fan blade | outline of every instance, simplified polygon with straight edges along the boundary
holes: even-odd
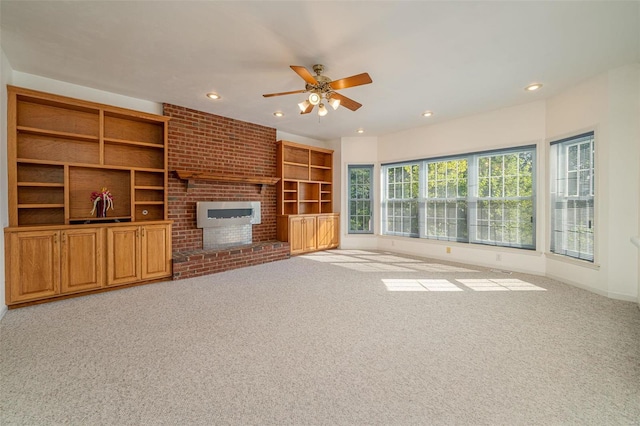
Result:
[[[363,73],[357,75],[333,81],[329,83],[330,87],[335,90],[339,90],[351,87],[372,83],[372,79],[370,77],[368,73]]]
[[[313,104],[309,104],[305,110],[300,113],[301,114],[307,114],[311,112],[313,110],[314,106]]]
[[[335,98],[340,100],[340,105],[344,107],[353,111],[355,111],[363,105],[353,100],[338,93],[334,92],[332,93],[331,94],[331,98]]]
[[[300,76],[306,82],[311,85],[317,85],[318,83],[316,79],[313,76],[305,67],[301,66],[297,66],[291,65],[290,68]]]
[[[307,91],[303,90],[295,90],[297,91],[281,92],[279,93],[263,94],[263,97],[269,97],[285,95],[293,94],[304,93]]]

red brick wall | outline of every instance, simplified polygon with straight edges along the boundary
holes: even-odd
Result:
[[[168,136],[169,202],[169,219],[173,220],[173,253],[178,252],[202,249],[202,230],[196,227],[196,201],[261,201],[261,225],[253,225],[253,242],[276,240],[276,189],[274,185],[267,185],[262,195],[260,185],[202,181],[195,181],[192,188],[187,189],[187,182],[180,180],[171,172],[175,170],[189,170],[243,176],[276,176],[276,129],[211,114],[169,104],[164,104],[164,115],[171,117]]]
[[[272,242],[255,243],[250,246],[244,246],[239,248],[214,251],[207,251],[183,252],[173,254],[173,279],[175,280],[200,276],[224,271],[239,268],[286,259],[290,258],[290,248],[288,243],[276,241]]]

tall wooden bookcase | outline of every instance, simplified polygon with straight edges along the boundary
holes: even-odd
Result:
[[[171,223],[168,219],[167,202],[167,117],[161,116],[9,86],[8,91],[8,151],[9,227],[5,229],[7,285],[6,301],[9,305],[98,289],[113,285],[171,276]],[[92,217],[91,194],[105,187],[114,195],[114,207],[105,218]],[[121,240],[106,238],[116,230],[131,228],[133,233]],[[130,275],[129,279],[117,281],[109,278],[120,274]],[[150,237],[156,246],[143,252]],[[145,265],[152,265],[153,271],[143,271]],[[129,244],[134,251],[124,249]]]
[[[277,184],[277,233],[279,241],[289,241],[292,254],[338,247],[339,241],[339,215],[333,212],[333,151],[286,141],[277,141],[277,174],[280,179]]]

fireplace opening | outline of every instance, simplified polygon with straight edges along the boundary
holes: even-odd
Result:
[[[203,229],[203,249],[222,249],[236,246],[252,244],[252,224],[260,224],[261,219],[260,210],[260,202],[248,201],[237,202],[231,201],[225,201],[221,202],[197,202],[197,227]]]
[[[207,219],[225,219],[245,217],[251,218],[252,214],[252,209],[207,209]]]

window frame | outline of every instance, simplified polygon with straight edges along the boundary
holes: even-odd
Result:
[[[596,208],[597,204],[596,179],[597,174],[596,153],[596,131],[589,131],[550,142],[549,147],[550,180],[549,185],[549,252],[559,256],[595,264],[597,242],[596,233],[597,227]],[[569,244],[571,223],[579,228],[578,215],[585,212],[589,237],[586,242],[587,250],[576,249],[575,244]],[[571,170],[569,166],[570,157],[568,153],[570,147],[577,146],[578,157],[582,156],[579,146],[587,143],[590,145],[589,152],[589,169],[579,168]],[[587,195],[580,194],[580,175],[587,170],[590,182]],[[576,172],[575,186],[575,192],[570,194],[571,180],[568,175],[572,172]],[[571,209],[566,205],[584,202],[584,207]],[[573,213],[574,221],[567,222],[566,217],[569,213]],[[558,209],[558,205],[563,205],[563,209]],[[558,214],[564,216],[559,219]],[[558,220],[562,220],[559,227]],[[578,160],[578,166],[582,163]]]
[[[536,229],[537,225],[536,208],[536,174],[537,159],[535,146],[527,146],[480,152],[472,155],[471,170],[469,180],[471,184],[469,202],[470,227],[475,226],[473,230],[469,229],[469,243],[532,250],[536,250]],[[512,241],[500,242],[494,238],[485,240],[478,237],[478,214],[481,210],[480,203],[488,202],[490,206],[492,202],[501,204],[523,202],[530,201],[531,245]],[[517,153],[519,162],[520,154],[530,153],[531,171],[530,175],[531,183],[531,195],[520,195],[520,174],[516,174],[518,195],[512,196],[505,195],[504,184],[505,177],[514,175],[505,175],[504,157]],[[490,173],[486,178],[491,182],[496,179],[503,179],[503,195],[497,196],[491,196],[492,189],[490,185],[489,190],[489,195],[480,194],[480,160],[487,157],[492,158],[502,156],[503,168],[500,177],[494,178],[491,172],[493,165],[490,159]],[[505,212],[503,207],[501,214],[502,220],[489,218],[494,214],[491,209],[488,213],[489,217],[482,219],[488,222],[502,222],[502,228],[506,228],[505,222],[514,222],[504,220]],[[491,234],[492,229],[490,224],[486,234]],[[518,226],[516,233],[523,232]],[[521,224],[525,221],[516,221]]]
[[[420,237],[421,221],[421,212],[424,206],[420,186],[422,179],[422,168],[419,161],[411,161],[384,166],[381,171],[382,175],[382,182],[381,223],[382,235],[404,236],[414,238]],[[404,197],[407,184],[410,188],[414,182],[413,177],[410,182],[401,181],[396,183],[395,178],[398,174],[396,170],[393,182],[389,182],[389,178],[388,169],[391,167],[397,169],[418,166],[418,177],[417,181],[418,187],[415,196],[410,198]],[[391,183],[394,185],[394,198],[389,198],[388,196]],[[401,230],[389,230],[389,224],[395,227],[400,223]],[[405,224],[405,218],[409,218],[408,228],[409,232],[404,232]],[[401,197],[396,197],[398,192],[396,188],[401,185]],[[391,216],[393,220],[389,220],[389,214],[390,208],[394,214]],[[412,219],[414,210],[416,214],[415,221]],[[404,214],[407,208],[409,209],[409,215]],[[413,233],[414,225],[418,226]],[[411,174],[415,173],[411,170]],[[412,188],[409,192],[413,192]]]
[[[535,250],[537,245],[536,237],[537,181],[537,147],[534,143],[527,145],[453,155],[420,159],[395,163],[382,164],[380,174],[383,187],[381,191],[381,218],[382,224],[381,235],[406,236],[483,245],[506,247],[530,250]],[[515,177],[519,186],[521,177],[525,177],[530,180],[530,195],[521,195],[519,187],[517,196],[483,197],[478,197],[479,171],[478,162],[481,157],[492,156],[509,156],[516,154],[519,162],[520,156],[529,156],[529,174],[522,174],[518,173]],[[415,200],[417,204],[417,213],[418,233],[410,234],[389,230],[389,206],[398,201],[406,201],[406,199],[392,199],[388,197],[389,191],[388,172],[390,168],[409,166],[407,165],[417,165],[419,169],[419,195]],[[521,215],[519,201],[527,208],[526,212],[530,213],[531,218],[526,220],[532,223],[530,228],[522,228],[523,220],[502,221],[516,224],[517,240],[499,241],[478,239],[475,234],[478,217],[478,202],[482,202],[496,197],[498,202],[515,205],[517,209],[517,219]],[[467,179],[466,198],[460,197],[458,192],[456,197],[432,197],[429,193],[429,184],[428,180],[429,164],[449,162],[467,160],[466,181]],[[462,201],[466,199],[466,219],[467,227],[466,238],[461,236],[460,229],[456,227],[456,236],[449,234],[447,229],[447,235],[428,235],[428,223],[430,219],[428,209],[431,202],[456,202],[456,209]],[[527,240],[523,243],[520,238],[521,232],[526,232]],[[514,210],[507,210],[511,215]]]
[[[348,228],[348,234],[360,235],[365,234],[373,234],[374,232],[375,215],[374,206],[374,164],[368,164],[363,165],[357,164],[351,164],[347,166],[347,173],[348,177],[347,182],[347,211],[348,215],[347,219],[348,223],[347,230]],[[369,170],[369,198],[351,198],[351,188],[353,184],[351,180],[351,171],[356,169]],[[353,216],[366,216],[364,215],[353,215],[351,207],[353,202],[368,202],[369,204],[369,230],[355,230],[351,228],[351,221]]]
[[[424,166],[424,180],[425,184],[423,188],[424,208],[424,226],[421,231],[421,238],[438,240],[462,242],[468,242],[469,230],[468,192],[469,184],[469,160],[468,156],[451,156],[453,157],[440,158],[423,160]],[[460,236],[458,226],[456,228],[456,233],[454,237],[448,233],[445,235],[430,234],[430,222],[432,222],[437,231],[438,225],[448,227],[454,219],[450,217],[448,208],[451,203],[455,203],[456,215],[457,220],[460,207],[459,204],[464,204],[465,215],[464,226],[464,236]],[[467,167],[464,180],[466,180],[465,197],[460,197],[460,176],[456,176],[456,196],[449,196],[449,182],[454,180],[448,177],[449,169],[447,163],[465,161]],[[437,168],[439,164],[443,164],[446,168],[445,175],[445,179],[438,179],[438,172],[436,169],[435,185],[436,196],[430,196],[430,173],[429,166],[433,165]],[[438,204],[444,204],[444,224],[438,224]],[[444,196],[438,196],[439,182],[444,182]],[[435,215],[430,215],[431,205],[434,205]],[[460,165],[457,164],[458,174]]]

